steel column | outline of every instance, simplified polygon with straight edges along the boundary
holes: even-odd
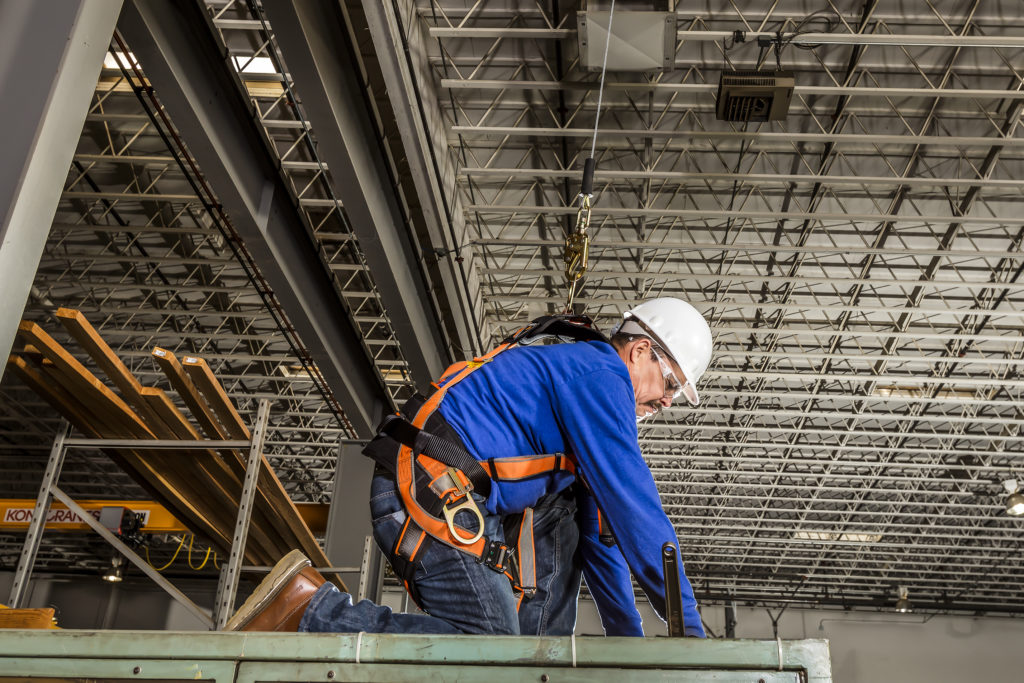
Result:
[[[243,483],[236,522],[229,559],[222,571],[215,603],[216,621],[216,630],[223,630],[233,611],[239,576],[249,529],[254,498],[258,485],[258,475],[263,457],[262,452],[269,414],[269,402],[265,399],[259,402],[256,422],[252,431],[246,473]]]
[[[370,436],[383,409],[392,402],[372,364],[372,359],[331,278],[277,168],[277,164],[234,70],[229,66],[208,14],[200,3],[136,0],[126,4],[119,26],[162,102],[260,269],[274,291],[359,436]]]
[[[369,600],[380,605],[382,594],[384,567],[383,555],[371,535],[365,537],[363,549],[363,558],[360,568],[359,583],[356,597],[356,601]]]
[[[0,167],[0,296],[0,373],[5,367],[66,178],[116,21],[123,0],[69,0],[57,3],[7,2],[0,4],[0,88],[0,119],[4,127],[4,160]]]
[[[41,484],[37,500],[16,571],[8,603],[11,608],[20,608],[24,600],[42,536],[51,501],[52,492],[61,472],[66,451],[65,442],[71,430],[70,426],[62,420],[62,425],[54,441]]]

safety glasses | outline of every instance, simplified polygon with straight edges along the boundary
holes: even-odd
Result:
[[[653,353],[658,362],[665,382],[664,397],[675,399],[683,392],[683,385],[672,370],[670,366],[656,350]]]
[[[673,401],[681,395],[685,393],[688,401],[692,404],[697,404],[696,393],[693,386],[689,381],[681,382],[667,361],[656,350],[652,349],[660,367],[665,382],[664,397],[670,397]]]

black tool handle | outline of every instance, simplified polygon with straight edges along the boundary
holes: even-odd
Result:
[[[679,575],[678,556],[676,546],[670,542],[664,544],[662,548],[664,581],[665,585],[665,615],[668,625],[668,637],[684,637],[684,626],[683,611]]]
[[[593,182],[595,167],[595,159],[591,157],[585,160],[582,185],[580,195],[593,195]]]

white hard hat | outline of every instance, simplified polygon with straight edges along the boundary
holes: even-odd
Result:
[[[696,385],[710,363],[712,352],[712,333],[706,320],[692,305],[677,298],[666,297],[647,300],[625,313],[623,321],[613,331],[629,331],[629,321],[634,320],[642,324],[660,346],[677,362],[693,391],[686,391],[687,399],[694,405],[699,405],[699,396],[696,390]]]

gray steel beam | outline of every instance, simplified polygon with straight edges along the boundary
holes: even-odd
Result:
[[[992,48],[1019,48],[1024,46],[1024,37],[1016,36],[934,35],[901,34],[823,33],[805,33],[798,35],[785,31],[783,35],[787,44],[811,46],[825,44],[872,45],[900,47],[911,46]],[[576,29],[552,28],[466,27],[429,27],[430,37],[449,39],[504,39],[557,40],[576,37]],[[734,31],[699,31],[679,30],[676,39],[682,42],[723,42],[733,37]],[[776,39],[776,33],[749,31],[744,33],[747,41],[755,41],[759,38]]]
[[[390,398],[372,364],[372,358],[318,254],[317,248],[288,192],[235,71],[229,67],[205,9],[198,3],[136,0],[125,7],[119,26],[149,79],[235,227],[327,381],[358,435],[369,436]]]
[[[407,39],[396,15],[397,5],[377,0],[363,0],[362,5],[382,76],[402,140],[405,154],[423,211],[423,216],[433,245],[441,245],[450,253],[457,252],[460,246],[458,236],[463,217],[458,209],[460,198],[454,191],[448,194],[440,185],[443,172],[436,157],[436,148],[445,146],[442,138],[446,131],[431,130],[427,120],[441,120],[440,103],[436,93],[421,95],[409,59],[414,47],[399,48]],[[478,353],[483,352],[479,326],[473,312],[473,296],[465,273],[472,268],[455,259],[442,259],[437,263],[449,302],[458,302],[461,315],[453,315],[461,349]]]
[[[887,190],[895,185],[905,185],[912,188],[921,187],[975,187],[1014,190],[1024,189],[1024,181],[1015,179],[915,177],[911,178],[891,176],[848,176],[809,174],[734,173],[717,172],[697,173],[672,171],[618,170],[603,171],[596,170],[594,179],[597,184],[627,181],[650,180],[665,181],[666,188],[689,183],[701,184],[708,188],[713,183],[721,184],[738,182],[747,184],[762,183],[770,185],[781,185],[789,183],[818,184],[825,186],[882,186]],[[542,179],[555,180],[578,177],[578,169],[547,169],[468,167],[460,168],[459,177],[463,179],[471,179],[478,185],[507,185],[509,180],[532,182]],[[994,139],[992,144],[1002,144],[1002,139]]]
[[[932,98],[937,97],[978,100],[991,99],[999,100],[1024,99],[1024,91],[1010,90],[953,88],[916,88],[880,87],[853,85],[820,86],[815,85],[795,85],[794,96],[839,96],[915,98]],[[453,90],[494,90],[585,91],[598,90],[599,81],[508,80],[470,78],[441,78],[440,83],[441,88]],[[718,87],[715,83],[675,83],[654,81],[650,82],[627,82],[605,83],[604,87],[607,92],[623,91],[716,94]]]
[[[8,2],[0,4],[0,90],[0,119],[4,128],[4,159],[0,167],[0,296],[0,374],[5,367],[63,187],[123,0],[70,0],[58,3]]]
[[[331,170],[332,187],[343,205],[378,288],[414,380],[421,385],[436,379],[452,359],[431,295],[431,290],[405,209],[386,165],[386,152],[370,113],[353,46],[339,3],[314,0],[267,2],[264,8],[318,142],[318,151]]]
[[[778,220],[810,220],[851,224],[862,222],[880,222],[922,224],[942,223],[948,225],[950,216],[915,214],[870,213],[839,213],[796,211],[772,211],[749,209],[726,210],[715,208],[687,209],[624,207],[603,207],[599,205],[592,208],[592,215],[631,218],[663,217],[712,222],[729,219],[776,224]],[[465,206],[466,214],[499,215],[576,214],[579,207],[568,206],[473,204]],[[964,225],[999,226],[1018,226],[1020,222],[1016,216],[989,216],[963,216],[956,220]],[[473,241],[474,244],[501,244],[500,240],[480,238]],[[91,229],[103,229],[89,225]]]
[[[939,145],[949,147],[990,147],[995,144],[1011,147],[1024,147],[1024,138],[997,136],[952,136],[917,134],[898,135],[824,132],[721,131],[626,128],[599,128],[599,137],[603,145],[609,140],[634,140],[640,138],[685,141],[687,149],[692,149],[694,141],[754,141],[760,144],[771,142],[790,144],[795,142],[816,143],[851,143],[874,146],[876,152],[883,145],[904,146],[908,148],[918,144]],[[472,138],[502,140],[507,137],[528,138],[575,138],[590,139],[593,135],[593,128],[569,127],[454,125],[449,128],[450,134]],[[889,178],[894,183],[903,178]],[[575,174],[579,170],[568,170]]]

